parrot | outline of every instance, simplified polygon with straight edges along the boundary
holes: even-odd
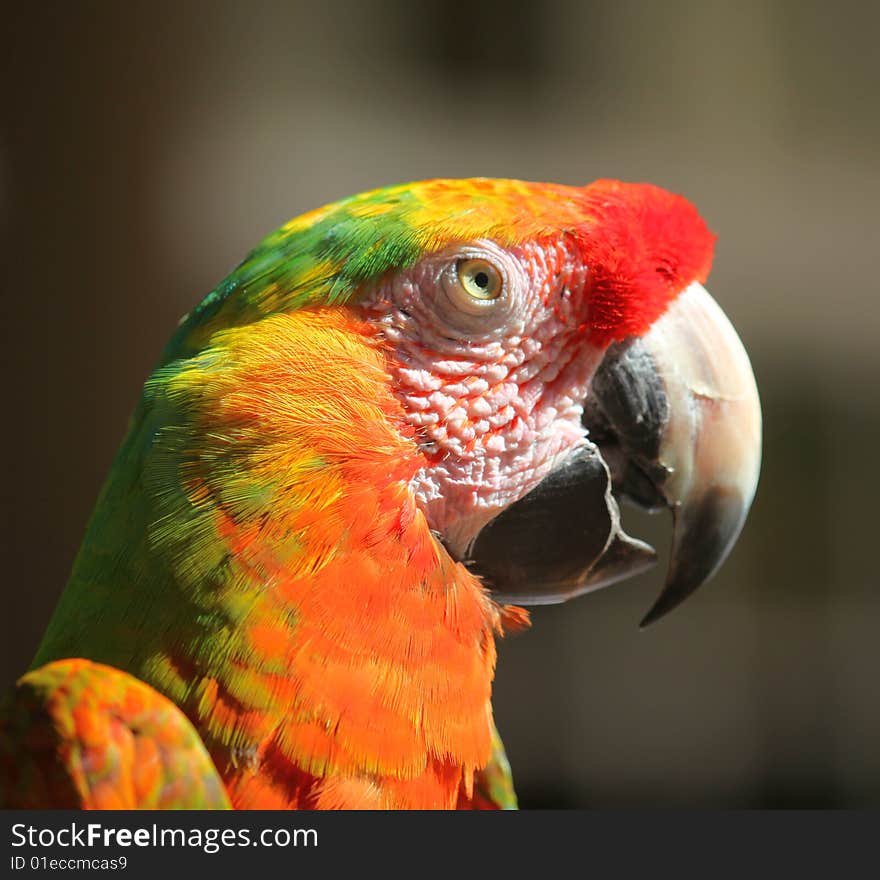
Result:
[[[688,199],[651,184],[601,179],[585,186],[476,178],[431,180],[374,189],[301,215],[268,236],[181,321],[148,379],[93,513],[70,576],[31,666],[0,703],[0,807],[103,809],[515,809],[518,800],[491,704],[498,638],[529,627],[528,606],[563,602],[641,573],[657,562],[653,547],[623,531],[620,503],[673,514],[672,549],[664,587],[642,624],[654,623],[711,578],[737,541],[756,491],[761,459],[761,409],[750,359],[729,320],[705,288],[716,237]]]

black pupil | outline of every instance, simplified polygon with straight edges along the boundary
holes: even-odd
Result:
[[[477,286],[482,289],[486,289],[489,284],[489,278],[486,272],[480,271],[474,277],[474,281]]]

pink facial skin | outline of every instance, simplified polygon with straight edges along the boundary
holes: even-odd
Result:
[[[589,382],[605,351],[589,341],[585,290],[589,273],[573,243],[564,236],[542,244],[532,243],[506,249],[483,239],[429,255],[410,270],[388,277],[366,294],[360,305],[386,345],[394,388],[426,459],[410,485],[430,524],[457,558],[463,558],[480,529],[503,509],[530,491],[559,461],[584,442],[587,433],[580,420]],[[500,272],[503,283],[499,298],[487,302],[470,298],[458,282],[458,264],[469,259],[487,260]]]

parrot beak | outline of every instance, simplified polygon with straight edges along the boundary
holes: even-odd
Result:
[[[671,561],[664,590],[641,623],[645,627],[678,605],[716,572],[732,548],[742,528],[757,486],[761,454],[761,415],[759,399],[748,356],[726,316],[704,288],[696,282],[684,290],[644,336],[611,345],[593,377],[583,419],[590,435],[587,441],[531,491],[484,527],[471,546],[472,566],[495,592],[497,600],[531,605],[560,602],[641,572],[655,561],[654,550],[622,532],[617,499],[622,497],[648,510],[670,508],[674,521]]]

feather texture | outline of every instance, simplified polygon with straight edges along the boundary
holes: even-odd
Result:
[[[7,809],[60,808],[109,809],[229,809],[229,801],[223,785],[196,731],[176,706],[147,685],[118,670],[83,660],[58,661],[26,674],[6,696],[0,706],[0,807]]]

